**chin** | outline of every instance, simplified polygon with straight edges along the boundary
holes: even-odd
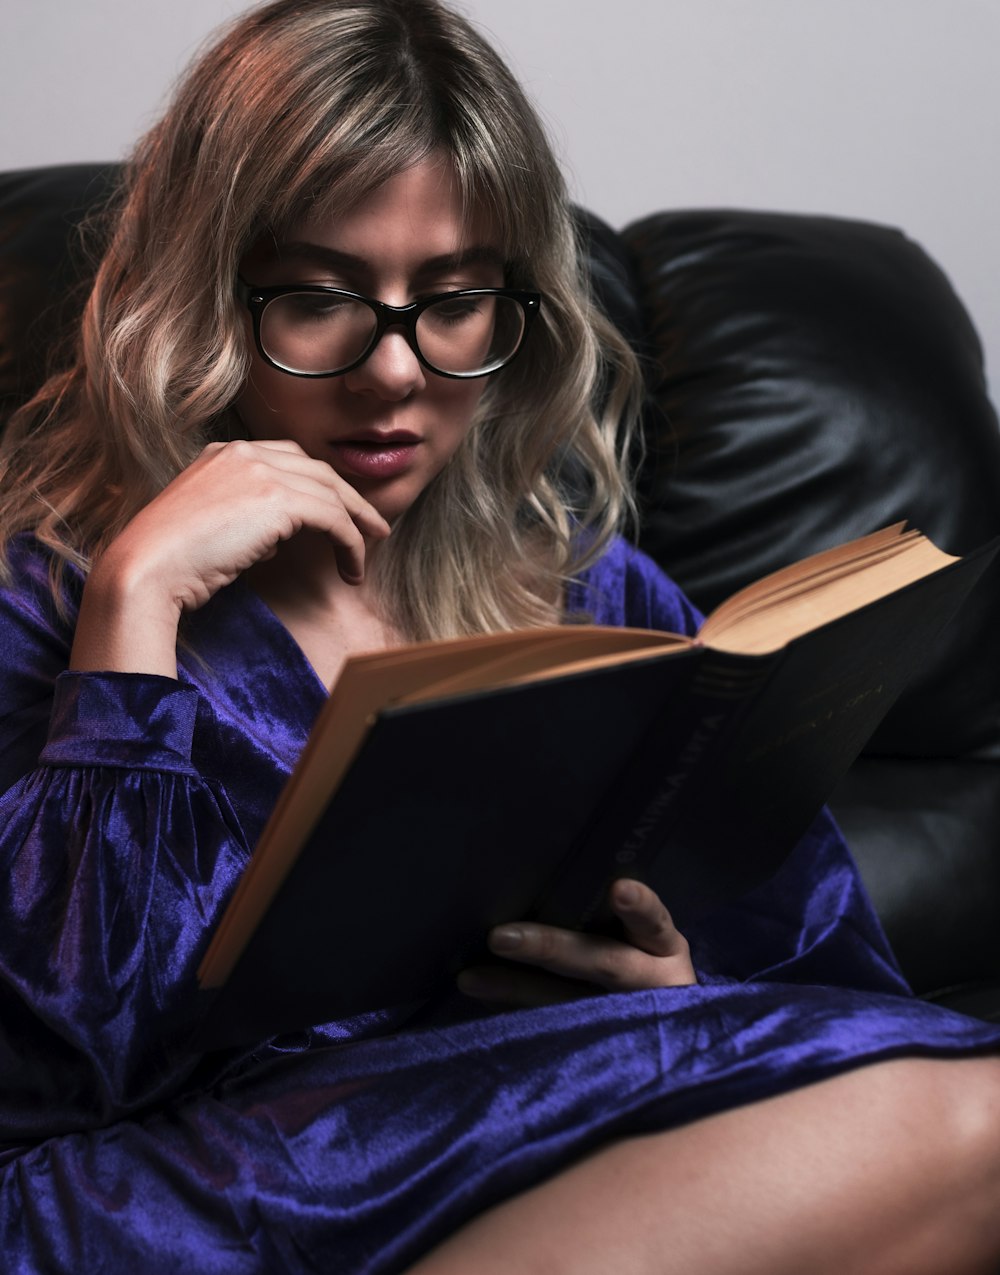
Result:
[[[430,487],[440,470],[436,470],[428,477],[415,480],[415,476],[408,475],[396,481],[367,481],[344,475],[351,484],[378,512],[388,523],[393,524],[407,512],[421,497],[426,490]]]
[[[394,525],[412,506],[418,498],[423,488],[415,492],[386,490],[384,484],[369,484],[353,481],[352,485],[375,509],[390,525]]]

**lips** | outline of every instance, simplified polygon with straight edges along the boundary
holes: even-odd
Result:
[[[421,439],[408,431],[398,431],[379,432],[373,431],[361,433],[352,438],[332,441],[330,445],[334,466],[340,474],[361,478],[388,479],[404,472],[413,464]]]

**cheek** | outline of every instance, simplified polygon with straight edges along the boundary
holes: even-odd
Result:
[[[441,416],[448,426],[448,441],[456,447],[470,430],[485,388],[482,381],[465,382],[446,382],[446,401],[441,404]]]
[[[309,392],[313,387],[284,375],[255,358],[252,363],[248,379],[234,405],[235,411],[251,438],[268,439],[290,436],[295,422],[302,420],[308,407]]]

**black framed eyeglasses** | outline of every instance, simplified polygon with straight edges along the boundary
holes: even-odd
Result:
[[[463,379],[485,376],[508,365],[521,348],[542,301],[538,292],[491,288],[460,289],[432,295],[403,306],[395,306],[345,290],[309,284],[256,287],[239,278],[235,294],[251,313],[256,346],[267,363],[281,371],[303,377],[329,377],[343,374],[364,363],[388,328],[401,328],[412,350],[425,367],[440,376]]]

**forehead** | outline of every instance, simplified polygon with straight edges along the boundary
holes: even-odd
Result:
[[[293,219],[278,239],[287,247],[310,244],[367,259],[399,256],[427,259],[454,256],[470,249],[493,249],[499,258],[499,237],[491,219],[479,208],[468,209],[449,159],[433,155],[400,172],[369,193],[344,208],[331,212],[318,207]]]

